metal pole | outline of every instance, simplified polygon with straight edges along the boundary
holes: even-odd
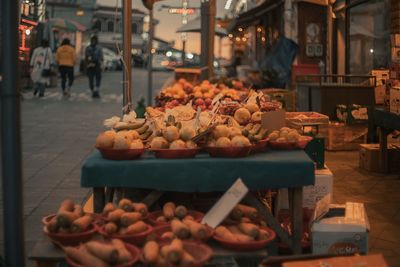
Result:
[[[149,10],[149,26],[148,43],[147,50],[148,58],[147,62],[148,78],[148,97],[147,102],[150,107],[152,104],[152,97],[153,99],[152,92],[152,59],[153,39],[154,31],[153,22],[153,8]]]
[[[2,78],[0,94],[1,104],[1,129],[2,161],[3,197],[3,213],[4,228],[5,266],[14,267],[25,266],[24,243],[23,210],[22,193],[22,162],[21,155],[20,98],[18,68],[18,58],[19,36],[18,32],[19,20],[19,5],[20,1],[0,1],[1,19],[2,43],[1,47],[2,51],[1,66],[2,66],[1,73]]]
[[[123,8],[122,12],[123,22],[123,57],[124,63],[123,82],[123,97],[124,113],[128,113],[131,111],[132,101],[132,93],[131,89],[132,83],[132,39],[132,0],[123,0]]]
[[[202,72],[201,79],[207,79],[211,77],[213,73],[214,44],[215,28],[216,3],[215,0],[202,0],[201,5],[201,64]]]

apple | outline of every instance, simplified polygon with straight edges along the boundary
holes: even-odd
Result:
[[[212,101],[212,99],[210,98],[206,98],[204,101],[204,102],[207,106],[211,105]]]
[[[204,100],[201,98],[197,98],[194,103],[194,104],[198,106],[203,105],[205,104]]]
[[[232,99],[229,97],[227,97],[223,100],[226,102],[232,102]]]
[[[199,105],[198,107],[203,111],[207,109],[206,105],[202,104],[204,105]]]

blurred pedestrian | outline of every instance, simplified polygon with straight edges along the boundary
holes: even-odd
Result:
[[[62,42],[60,47],[57,49],[56,56],[56,60],[59,66],[59,70],[61,77],[61,86],[63,94],[66,97],[70,96],[70,92],[74,79],[74,67],[76,60],[76,55],[75,50],[70,43],[70,40],[66,37]],[[67,78],[68,80],[68,86],[67,83]]]
[[[99,90],[101,82],[101,76],[103,60],[103,55],[102,48],[98,44],[98,36],[92,36],[90,40],[90,45],[86,49],[85,54],[85,58],[87,74],[89,79],[89,86],[92,93],[92,98],[100,98]]]
[[[33,82],[34,96],[36,96],[39,92],[39,98],[44,96],[45,89],[50,83],[50,77],[52,74],[51,67],[55,63],[53,55],[47,40],[42,40],[40,46],[34,49],[31,59],[30,64],[31,78]]]

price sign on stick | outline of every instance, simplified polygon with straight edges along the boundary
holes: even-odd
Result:
[[[248,192],[249,190],[239,177],[236,181],[228,190],[217,202],[207,213],[204,217],[201,223],[206,224],[213,228],[219,225],[225,218],[233,209],[244,197]]]

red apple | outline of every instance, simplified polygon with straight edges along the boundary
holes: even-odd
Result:
[[[203,111],[207,109],[206,105],[202,104],[204,105],[200,105],[197,107],[201,107],[199,108]]]
[[[204,101],[207,106],[211,105],[212,101],[212,99],[210,98],[206,98]]]
[[[226,102],[232,102],[232,99],[229,97],[227,97],[223,100]]]
[[[203,105],[205,104],[204,100],[200,98],[197,98],[194,103],[194,104],[198,106]]]

